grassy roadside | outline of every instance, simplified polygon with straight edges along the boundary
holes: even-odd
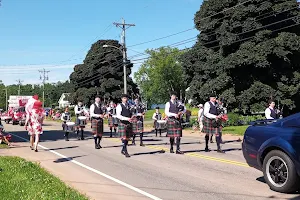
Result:
[[[4,149],[8,148],[8,145],[4,144],[0,144],[0,149]]]
[[[230,126],[228,127],[224,127],[222,132],[224,133],[222,134],[229,134],[243,136],[245,132],[248,127],[249,126]]]
[[[0,156],[0,168],[3,170],[0,173],[0,193],[1,199],[10,200],[22,199],[23,200],[41,200],[60,199],[85,200],[89,199],[78,192],[71,188],[67,186],[61,181],[57,178],[50,174],[45,170],[39,167],[38,165],[18,157],[14,157]]]

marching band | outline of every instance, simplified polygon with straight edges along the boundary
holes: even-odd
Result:
[[[128,147],[128,141],[132,140],[132,144],[135,145],[136,134],[140,136],[140,146],[146,146],[143,144],[144,128],[144,118],[146,111],[146,107],[139,99],[135,99],[134,102],[129,102],[129,97],[126,93],[121,96],[121,103],[116,105],[112,100],[107,107],[101,104],[101,98],[97,95],[94,102],[90,107],[88,112],[80,99],[74,109],[76,118],[75,122],[72,121],[71,114],[67,106],[61,116],[62,125],[65,140],[69,142],[69,133],[76,133],[78,140],[84,140],[84,129],[87,124],[88,117],[90,116],[92,133],[94,139],[95,149],[100,149],[102,148],[100,144],[104,133],[104,119],[107,118],[110,131],[110,138],[112,137],[114,129],[114,136],[119,135],[122,143],[122,147],[121,154],[128,158],[130,157],[127,147]],[[166,103],[164,111],[165,116],[164,118],[158,106],[152,116],[156,136],[162,136],[162,130],[166,129],[167,137],[169,137],[170,145],[170,153],[184,154],[180,148],[182,133],[183,116],[186,112],[186,108],[184,104],[177,99],[175,91],[170,94],[170,100]],[[227,112],[222,99],[217,100],[215,95],[210,95],[210,100],[203,105],[201,104],[202,113],[198,117],[198,121],[201,121],[201,132],[205,134],[205,138],[206,144],[205,151],[209,153],[208,143],[211,135],[215,135],[217,143],[217,152],[222,153],[225,152],[221,149],[222,137],[222,122],[227,120]],[[176,144],[176,150],[174,153],[174,144]],[[29,116],[31,110],[28,110],[27,115]],[[270,106],[269,111],[273,114]],[[81,136],[79,133],[81,130]]]

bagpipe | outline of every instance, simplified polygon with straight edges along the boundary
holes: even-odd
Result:
[[[218,128],[224,125],[221,124],[225,122],[228,121],[228,115],[226,114],[227,112],[226,113],[226,108],[221,105],[217,104],[217,116],[219,116],[219,118],[218,119],[214,119],[212,124],[214,128]]]

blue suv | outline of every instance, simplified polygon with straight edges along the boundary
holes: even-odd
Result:
[[[272,190],[285,193],[297,191],[300,187],[300,113],[298,113],[276,121],[262,120],[253,122],[246,130],[242,144],[243,154],[249,166],[253,167],[263,172],[265,180]]]

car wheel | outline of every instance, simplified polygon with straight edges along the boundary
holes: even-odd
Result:
[[[299,187],[299,179],[295,166],[293,162],[288,155],[281,151],[277,150],[273,150],[267,154],[263,162],[263,171],[265,180],[271,189],[278,192],[287,193],[296,191]]]

